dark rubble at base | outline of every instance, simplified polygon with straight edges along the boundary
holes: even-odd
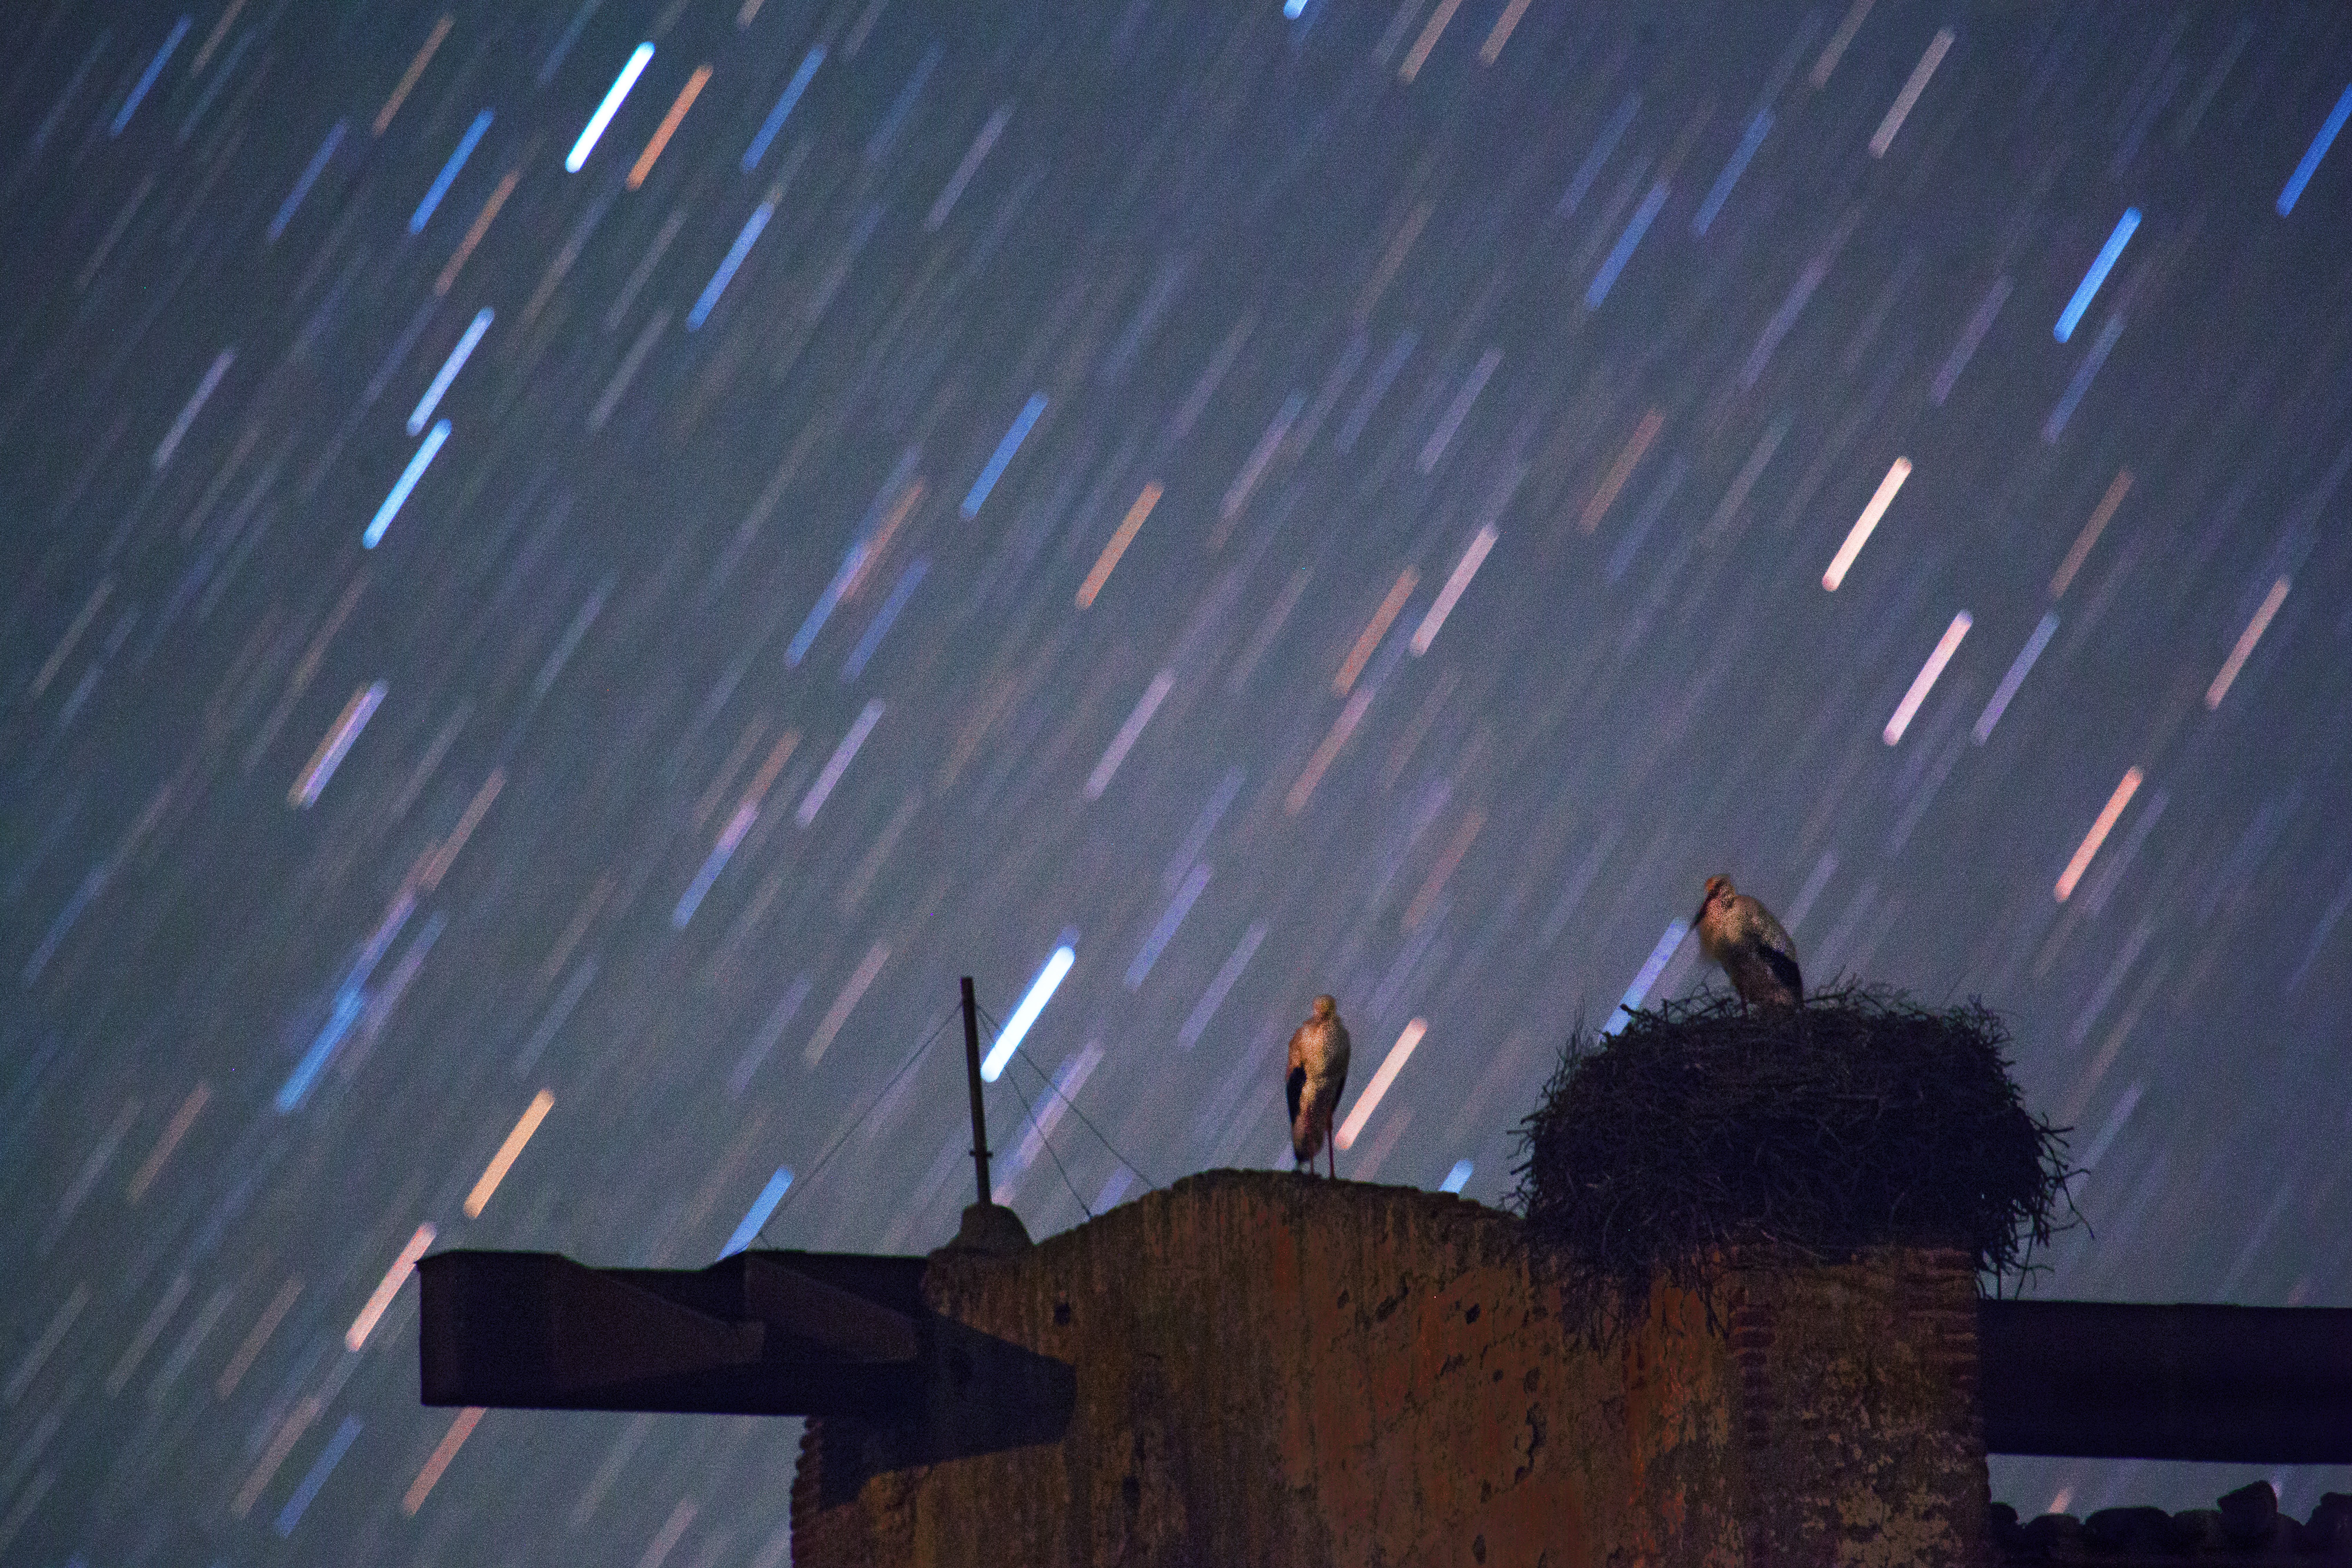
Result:
[[[2224,1562],[2242,1565],[2352,1563],[2352,1493],[2326,1492],[2305,1521],[2280,1512],[2271,1483],[2261,1480],[2219,1498],[2216,1508],[2171,1513],[2156,1507],[2120,1507],[2098,1511],[2084,1518],[2053,1512],[2021,1523],[2013,1507],[2004,1503],[1993,1504],[1989,1534],[1998,1560],[2007,1563],[2096,1563],[2116,1568],[2194,1562]]]

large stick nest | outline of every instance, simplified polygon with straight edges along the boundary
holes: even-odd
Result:
[[[1643,1310],[1658,1278],[1706,1293],[1708,1260],[1728,1251],[1759,1249],[1823,1260],[1887,1243],[1959,1248],[1998,1281],[2023,1273],[2031,1249],[2050,1240],[2067,1172],[2062,1131],[2029,1113],[2009,1069],[2009,1034],[2000,1018],[1976,1003],[1936,1012],[1887,991],[1848,987],[1821,994],[1795,1013],[1747,1009],[1734,998],[1707,997],[1638,1012],[1612,1037],[1577,1027],[1536,1111],[1520,1124],[1516,1207],[1538,1239],[1551,1244],[1576,1284],[1570,1305],[1586,1332],[1606,1337]]]

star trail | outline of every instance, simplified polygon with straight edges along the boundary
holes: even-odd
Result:
[[[1853,977],[2003,1010],[2035,1109],[2075,1129],[2083,1214],[2030,1289],[2058,1297],[2350,1305],[2352,890],[2352,324],[2350,16],[2332,9],[1627,4],[1620,0],[1143,0],[985,8],[908,0],[50,4],[0,6],[0,1562],[69,1564],[487,1562],[781,1568],[797,1423],[420,1408],[413,1266],[433,1246],[558,1249],[603,1265],[691,1267],[748,1244],[920,1252],[946,1240],[970,1192],[955,977],[980,977],[1000,1195],[1038,1236],[1190,1170],[1286,1163],[1279,1044],[1324,990],[1367,1045],[1341,1117],[1341,1176],[1502,1198],[1522,1117],[1574,1023],[1705,984],[1688,912],[1712,873],[1781,909],[1812,983]],[[2020,1507],[2202,1506],[2242,1469],[1997,1458],[1993,1494]],[[2275,1477],[2299,1515],[2341,1474]]]

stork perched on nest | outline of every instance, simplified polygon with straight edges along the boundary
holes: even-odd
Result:
[[[1346,1080],[1351,1048],[1349,1034],[1337,1014],[1335,998],[1322,994],[1314,999],[1312,1016],[1298,1027],[1289,1040],[1286,1088],[1295,1159],[1301,1171],[1310,1171],[1316,1155],[1330,1145],[1333,1116]],[[1336,1180],[1336,1151],[1328,1154],[1330,1173]]]
[[[1756,898],[1737,892],[1729,876],[1710,876],[1695,925],[1705,955],[1724,969],[1735,991],[1748,1007],[1773,1009],[1793,1009],[1802,1006],[1802,980],[1793,943],[1777,918]]]

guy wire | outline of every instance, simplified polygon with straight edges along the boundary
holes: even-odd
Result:
[[[803,1177],[797,1181],[755,1233],[754,1240],[766,1241],[766,1229],[791,1201],[792,1191],[804,1190],[819,1175],[849,1134],[857,1128],[913,1066],[939,1035],[956,1017],[960,1009],[952,1007],[914,1049],[887,1082],[866,1103],[852,1120],[845,1125]]]

